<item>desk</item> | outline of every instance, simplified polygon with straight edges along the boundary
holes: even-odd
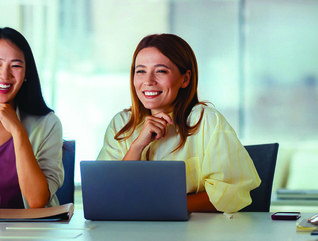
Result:
[[[263,241],[282,241],[286,240],[290,241],[299,240],[317,240],[317,236],[312,236],[308,233],[296,232],[296,221],[273,221],[270,217],[271,213],[234,213],[232,220],[220,213],[216,214],[204,213],[193,213],[189,221],[181,222],[151,222],[137,221],[133,222],[119,221],[88,221],[83,218],[83,214],[81,210],[76,210],[73,217],[69,223],[0,223],[0,240],[7,240],[69,240],[84,241],[125,240],[132,240],[141,241],[146,240],[157,241],[189,241],[196,240],[201,241],[210,240],[224,240]],[[301,219],[310,217],[313,213],[302,213]]]

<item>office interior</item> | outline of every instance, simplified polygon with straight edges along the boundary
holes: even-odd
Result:
[[[46,102],[56,112],[63,125],[64,139],[76,141],[75,182],[77,186],[75,207],[81,205],[79,161],[84,160],[95,160],[103,143],[103,139],[106,128],[112,117],[122,109],[130,107],[129,74],[132,56],[136,46],[143,36],[155,33],[174,33],[185,39],[192,47],[197,57],[199,69],[199,98],[213,103],[233,127],[244,145],[279,142],[279,149],[273,186],[271,211],[282,210],[316,212],[318,199],[278,200],[276,194],[278,189],[305,190],[318,190],[315,178],[318,170],[318,54],[318,1],[314,0],[135,0],[12,0],[0,2],[0,25],[12,27],[20,31],[28,39],[35,57]]]

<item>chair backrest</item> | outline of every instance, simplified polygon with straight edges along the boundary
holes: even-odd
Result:
[[[250,194],[252,199],[252,203],[248,206],[242,209],[241,211],[248,212],[269,212],[271,199],[272,187],[275,169],[278,150],[278,143],[273,143],[269,144],[251,145],[245,147],[254,163],[256,169],[261,180],[261,183],[259,187],[251,191]]]
[[[63,155],[62,159],[64,168],[64,174],[65,172],[63,185],[60,187],[56,193],[57,196],[60,204],[61,205],[68,203],[74,203],[74,178],[75,156],[75,142],[74,140],[70,140],[68,141],[64,140],[63,143]]]

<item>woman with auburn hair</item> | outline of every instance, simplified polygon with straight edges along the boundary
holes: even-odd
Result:
[[[47,207],[59,205],[59,203],[55,193],[62,184],[64,176],[64,171],[62,161],[62,145],[63,143],[61,122],[51,109],[46,105],[42,95],[38,73],[31,49],[27,41],[20,33],[13,29],[7,28],[0,28],[0,208],[34,208]]]
[[[211,104],[204,102],[199,102],[197,93],[198,81],[198,69],[195,55],[188,43],[178,36],[171,34],[155,34],[144,37],[138,45],[133,56],[130,78],[132,105],[130,109],[119,112],[113,119],[107,128],[103,145],[97,160],[183,160],[186,164],[188,211],[210,211],[235,212],[252,203],[249,192],[261,183],[253,163],[247,152],[237,137],[235,132],[222,115]]]

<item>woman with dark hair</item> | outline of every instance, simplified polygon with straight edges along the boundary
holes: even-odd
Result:
[[[62,184],[64,176],[64,171],[62,161],[62,129],[61,122],[51,109],[46,105],[41,92],[40,82],[32,52],[27,40],[18,32],[11,28],[0,28],[0,208],[36,208],[60,205],[55,193]]]
[[[199,102],[197,93],[198,81],[198,69],[195,55],[188,43],[178,36],[172,34],[148,35],[140,41],[133,56],[130,79],[132,105],[130,109],[120,112],[113,118],[106,131],[104,143],[97,160],[183,160],[186,164],[188,211],[210,211],[235,212],[250,204],[251,200],[249,192],[261,183],[253,163],[247,152],[238,139],[235,132],[222,115],[210,104],[206,102]]]

